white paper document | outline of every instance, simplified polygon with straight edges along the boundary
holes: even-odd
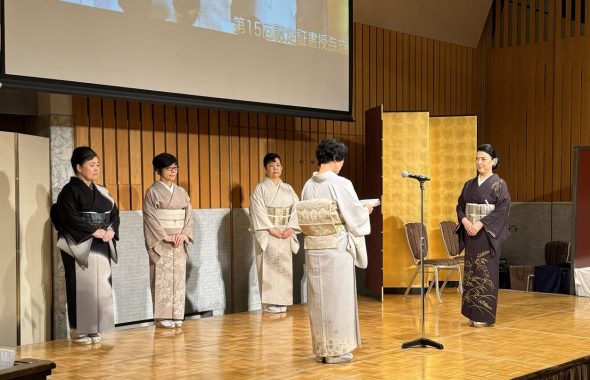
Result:
[[[372,207],[376,207],[380,205],[381,203],[379,199],[364,199],[360,200],[361,204],[368,204],[372,206]]]

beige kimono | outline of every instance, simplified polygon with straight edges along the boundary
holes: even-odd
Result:
[[[350,236],[358,237],[370,234],[369,211],[360,203],[351,181],[330,171],[322,174],[314,173],[311,179],[307,181],[302,192],[302,201],[314,200],[316,204],[304,202],[297,206],[298,221],[305,234],[305,244],[308,293],[307,297],[314,354],[319,357],[336,356],[351,352],[361,344],[356,295],[355,259],[349,252],[348,246],[353,243]],[[327,208],[321,206],[331,203],[331,207]],[[302,210],[304,205],[312,210]]]
[[[144,235],[146,248],[150,258],[150,282],[152,294],[154,320],[180,320],[184,319],[186,270],[186,259],[192,239],[192,208],[188,195],[184,189],[173,184],[172,191],[162,182],[156,181],[146,192],[143,204]],[[172,244],[164,241],[166,236],[179,234],[184,233],[189,239],[182,245],[175,248]]]
[[[293,279],[292,254],[297,254],[299,246],[296,234],[300,232],[297,223],[296,218],[292,218],[293,207],[299,199],[291,186],[281,181],[276,185],[268,178],[266,178],[256,186],[250,197],[250,211],[251,225],[250,230],[254,233],[259,286],[261,295],[261,302],[265,304],[286,306],[293,304]],[[292,228],[294,232],[289,239],[278,239],[270,235],[268,230],[272,228],[278,228],[282,230]]]

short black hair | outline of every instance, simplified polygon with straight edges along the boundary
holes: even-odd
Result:
[[[162,169],[163,169],[170,166],[174,164],[178,165],[178,161],[176,157],[171,154],[167,153],[162,153],[157,155],[153,158],[152,163],[154,170],[159,174],[161,174]]]
[[[277,158],[282,162],[281,158],[278,154],[274,153],[269,153],[265,155],[263,159],[263,164],[266,169],[266,167],[267,165],[272,162],[275,162]]]
[[[500,158],[498,154],[491,144],[482,144],[477,147],[477,151],[481,151],[486,153],[490,155],[492,159],[496,159],[496,163],[494,166],[494,168],[498,166]]]
[[[348,155],[348,150],[347,146],[343,143],[334,139],[323,139],[318,145],[316,152],[316,157],[319,165],[334,161],[343,161]]]
[[[93,159],[99,156],[89,147],[85,146],[81,146],[74,149],[72,153],[71,159],[71,163],[74,173],[78,173],[76,169],[78,165],[82,166],[85,162]]]

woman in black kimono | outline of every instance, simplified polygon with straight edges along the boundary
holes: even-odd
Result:
[[[63,188],[58,197],[57,202],[52,208],[51,217],[58,232],[58,248],[60,248],[65,272],[68,318],[71,331],[70,335],[73,342],[80,344],[100,343],[101,339],[100,333],[111,330],[114,326],[111,274],[111,260],[117,261],[115,242],[118,238],[119,212],[110,195],[105,188],[95,183],[100,171],[100,165],[96,154],[90,147],[79,147],[74,149],[71,160],[72,167],[76,174]]]
[[[493,173],[493,168],[497,166],[499,158],[493,147],[487,143],[477,147],[476,166],[478,175],[465,183],[456,207],[459,223],[458,232],[460,241],[465,245],[465,270],[464,289],[462,297],[462,314],[469,319],[471,326],[494,326],[496,315],[499,280],[499,260],[503,243],[509,235],[507,225],[510,202],[510,195],[505,181]]]

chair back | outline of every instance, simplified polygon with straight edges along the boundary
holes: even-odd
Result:
[[[560,241],[551,241],[546,243],[545,248],[545,262],[552,265],[557,264],[564,264],[569,262],[570,246],[570,242]]]
[[[422,228],[422,235],[424,238],[424,258],[428,257],[427,256],[428,248],[428,241],[426,229],[424,225],[420,223],[408,223],[404,225],[405,229],[408,245],[413,258],[415,265],[420,261],[420,225]]]
[[[441,221],[440,224],[440,229],[442,236],[445,248],[450,259],[460,255],[463,251],[459,243],[459,238],[455,231],[457,227],[457,223],[453,221]]]

